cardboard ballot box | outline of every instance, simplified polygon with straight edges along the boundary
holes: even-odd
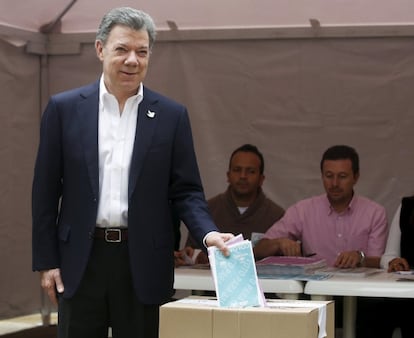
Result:
[[[189,297],[163,305],[160,309],[160,321],[159,338],[283,338],[334,338],[334,305],[332,301],[271,300],[267,301],[267,307],[229,308],[218,307],[218,301],[205,297]]]

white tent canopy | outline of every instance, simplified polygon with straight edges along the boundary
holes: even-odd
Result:
[[[361,1],[349,0],[334,0],[330,1],[320,0],[297,0],[293,2],[288,0],[228,0],[224,1],[178,0],[170,1],[154,0],[145,2],[113,0],[109,1],[91,0],[46,0],[26,1],[0,0],[0,24],[33,32],[39,32],[41,27],[53,21],[63,14],[60,32],[65,34],[72,33],[94,33],[101,18],[109,9],[119,6],[129,6],[139,8],[151,14],[160,30],[164,30],[169,28],[168,22],[174,22],[182,30],[229,28],[242,28],[294,26],[303,27],[309,25],[309,19],[313,18],[319,20],[323,25],[334,26],[387,25],[413,23],[414,4],[409,0],[384,1],[368,0]]]
[[[101,71],[93,46],[96,29],[103,14],[113,7],[125,5],[141,8],[153,16],[159,32],[145,84],[185,104],[189,110],[200,169],[207,198],[225,190],[228,157],[235,148],[245,143],[256,144],[265,156],[265,193],[285,209],[298,200],[323,191],[320,179],[319,163],[323,150],[334,144],[348,144],[356,148],[361,158],[361,177],[356,187],[357,192],[375,200],[385,206],[391,218],[402,197],[414,193],[414,159],[412,147],[414,143],[414,29],[414,2],[410,0],[383,1],[321,0],[230,0],[222,1],[152,0],[142,4],[136,1],[58,0],[0,0],[0,85],[1,99],[0,122],[0,157],[3,161],[0,176],[0,251],[4,257],[0,282],[0,318],[38,311],[40,304],[38,277],[31,270],[31,183],[38,140],[40,116],[48,97],[54,93],[97,80]]]
[[[156,0],[145,2],[113,0],[109,1],[89,0],[44,0],[28,1],[0,0],[0,37],[16,44],[28,44],[28,51],[40,53],[59,53],[77,50],[73,43],[92,40],[101,17],[110,9],[119,6],[138,7],[152,15],[159,30],[161,39],[171,39],[258,38],[269,38],[363,36],[412,36],[414,31],[414,3],[409,0],[385,1],[367,0],[363,1],[323,0],[299,0],[295,1],[283,0],[258,0],[194,1],[181,0],[169,1]]]

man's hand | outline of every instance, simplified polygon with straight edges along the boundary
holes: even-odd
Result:
[[[283,256],[300,256],[302,255],[301,248],[301,243],[298,241],[292,240],[288,238],[278,238],[280,239],[276,239],[279,250]]]
[[[301,256],[301,243],[297,241],[286,238],[277,238],[273,239],[263,238],[254,246],[253,250],[256,260],[259,260],[269,256]]]
[[[207,247],[214,246],[215,246],[222,252],[224,256],[229,256],[230,253],[225,243],[229,240],[234,237],[234,235],[230,233],[222,233],[216,232],[212,231],[214,232],[209,233],[205,239],[205,243]]]
[[[353,268],[358,267],[361,261],[361,256],[359,252],[360,251],[348,251],[346,252],[342,252],[338,255],[336,260],[334,264],[335,267],[342,268]]]
[[[57,297],[56,290],[61,294],[64,290],[64,286],[61,277],[60,273],[60,269],[56,268],[56,269],[47,270],[43,271],[40,272],[41,283],[41,287],[43,288],[48,295],[51,301],[55,304],[57,304]]]
[[[399,257],[392,259],[389,263],[388,272],[402,271],[406,271],[410,270],[410,267],[406,259]]]

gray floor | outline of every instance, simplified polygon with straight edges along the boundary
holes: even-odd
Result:
[[[0,335],[19,331],[37,326],[42,326],[42,321],[40,313],[38,314],[28,315],[26,316],[16,317],[8,319],[0,320]],[[50,322],[52,324],[56,324],[57,320],[57,314],[52,312]]]
[[[40,313],[36,314],[18,317],[2,320],[0,320],[0,336],[6,334],[23,330],[43,325],[42,319]],[[50,325],[57,324],[57,313],[52,313],[50,317]],[[113,337],[110,329],[109,328],[108,337]]]

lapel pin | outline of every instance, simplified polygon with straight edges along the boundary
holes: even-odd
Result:
[[[156,114],[155,112],[148,110],[146,115],[147,115],[148,118],[154,118]]]

